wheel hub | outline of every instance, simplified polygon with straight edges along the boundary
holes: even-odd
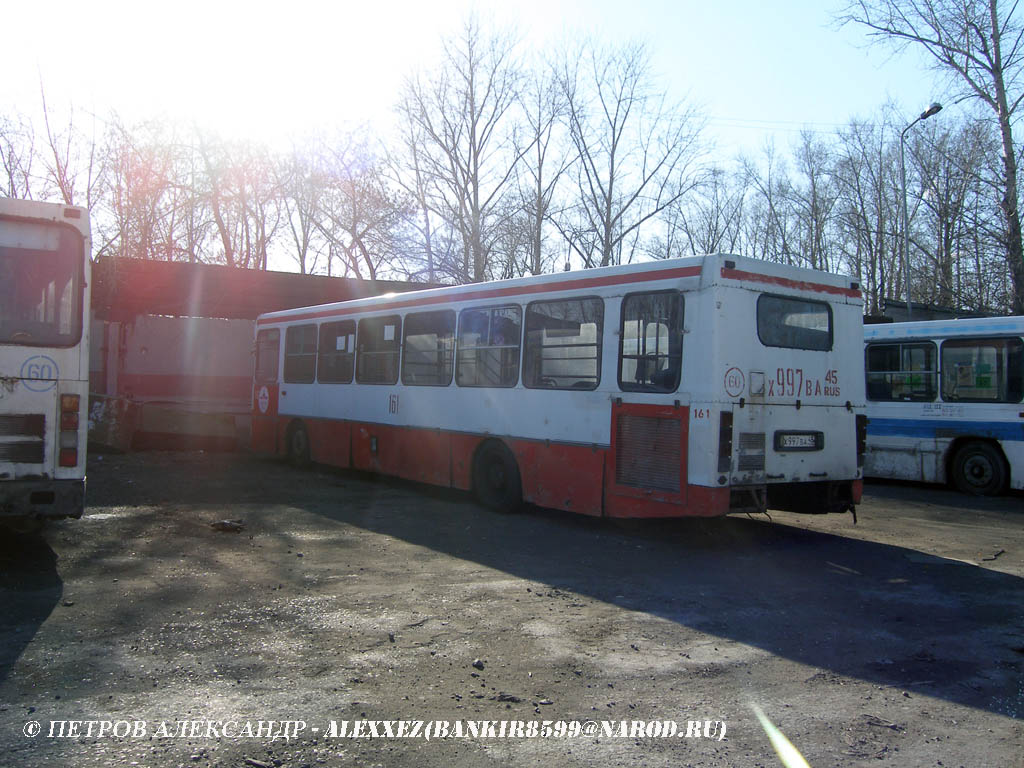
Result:
[[[966,468],[966,473],[971,480],[980,485],[984,485],[992,479],[992,469],[987,461],[978,457],[974,457],[968,461]]]

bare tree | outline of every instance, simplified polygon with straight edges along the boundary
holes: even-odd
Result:
[[[388,154],[386,168],[390,178],[408,197],[413,210],[405,223],[408,234],[404,237],[403,258],[393,265],[411,277],[425,277],[428,282],[435,283],[444,267],[454,263],[451,237],[442,231],[444,220],[435,203],[444,199],[436,177],[427,170],[430,164],[427,159],[429,144],[425,130],[416,116],[418,112],[417,102],[408,90],[396,110],[401,122],[399,127],[400,147]]]
[[[950,127],[948,123],[932,123],[913,136],[909,149],[913,179],[921,193],[910,198],[916,203],[909,233],[912,263],[917,262],[917,270],[921,275],[917,288],[922,299],[941,306],[955,307],[960,303],[956,283],[959,258],[968,224],[966,215],[973,186],[974,168],[982,165],[985,148],[980,123]]]
[[[223,141],[215,137],[197,132],[197,148],[203,163],[203,190],[206,195],[220,241],[221,251],[216,259],[234,267],[266,269],[270,244],[277,232],[281,217],[280,192],[273,169],[273,160],[265,148],[253,144]]]
[[[1017,15],[1017,2],[1000,7],[998,0],[859,0],[848,6],[842,20],[866,27],[870,36],[898,47],[915,46],[925,51],[932,59],[937,69],[949,77],[963,91],[984,103],[996,118],[1002,149],[1002,180],[999,203],[1004,219],[1006,256],[1013,278],[1015,292],[1012,309],[1018,314],[1024,314],[1024,248],[1018,199],[1018,151],[1013,135],[1013,125],[1024,94],[1024,83],[1021,78],[1024,61],[1024,30]]]
[[[486,35],[475,17],[468,19],[458,37],[445,40],[443,60],[435,76],[409,78],[399,107],[404,119],[416,132],[417,142],[410,148],[421,153],[415,161],[417,172],[428,177],[423,188],[437,194],[427,207],[441,214],[458,233],[462,243],[461,262],[454,271],[462,281],[480,281],[488,278],[492,245],[505,210],[503,197],[508,191],[515,167],[526,148],[513,143],[513,116],[519,92],[520,74],[515,55],[516,43],[509,34]]]
[[[833,176],[834,155],[830,147],[810,131],[802,131],[794,153],[794,169],[802,178],[794,179],[789,188],[791,204],[796,221],[800,256],[805,266],[826,271],[833,271],[838,268],[829,235],[838,192]]]
[[[553,67],[543,62],[533,70],[524,86],[521,99],[523,129],[518,138],[520,161],[517,166],[518,210],[511,213],[518,220],[508,228],[522,233],[521,246],[525,251],[523,259],[511,259],[520,263],[514,272],[521,274],[542,274],[552,265],[553,256],[545,246],[557,190],[566,171],[573,159],[567,151],[560,132],[566,112],[565,94],[558,81]]]
[[[191,137],[186,141],[175,140],[173,183],[170,192],[171,219],[168,228],[170,235],[165,250],[168,260],[173,256],[192,263],[201,261],[209,243],[214,224],[208,199],[203,193],[202,181],[204,164],[196,141]],[[181,129],[176,129],[175,136],[181,135]]]
[[[845,259],[852,272],[859,276],[865,295],[867,311],[871,314],[882,314],[885,299],[905,295],[905,278],[899,252],[898,228],[899,204],[897,194],[899,187],[896,178],[897,161],[891,125],[854,121],[840,136],[839,156],[836,169],[839,197],[837,205]]]
[[[314,273],[320,255],[328,251],[326,242],[322,235],[321,209],[326,192],[327,174],[324,169],[322,140],[311,140],[303,146],[293,146],[291,153],[280,159],[274,168],[281,193],[281,200],[284,207],[283,219],[294,246],[293,255],[298,262],[300,274]]]
[[[578,158],[575,219],[562,224],[563,234],[574,247],[592,240],[594,252],[577,251],[586,266],[604,266],[631,260],[626,246],[635,241],[642,226],[691,191],[700,180],[702,149],[699,140],[703,122],[694,108],[669,104],[665,94],[655,89],[646,49],[639,44],[601,50],[589,45],[577,55],[566,56],[562,80],[567,106],[569,134]]]
[[[409,214],[409,207],[404,197],[390,187],[381,163],[366,142],[351,134],[336,145],[324,159],[322,170],[326,181],[319,201],[316,222],[333,251],[343,255],[346,274],[373,280],[394,256],[393,239],[395,232]]]
[[[169,196],[173,188],[174,143],[164,132],[162,123],[150,122],[129,128],[116,115],[112,117],[106,149],[107,189],[104,200],[112,227],[100,252],[112,251],[116,255],[143,259],[173,258],[173,252],[167,252],[174,239],[173,226],[169,226],[172,212]]]
[[[0,115],[0,191],[0,195],[17,199],[32,199],[34,195],[33,163],[35,159],[34,132],[30,121],[21,115],[16,114]]]
[[[74,107],[70,106],[65,124],[58,125],[58,116],[52,112],[46,98],[45,91],[41,85],[42,112],[46,136],[47,150],[40,158],[48,181],[65,204],[72,205],[83,205],[91,209],[102,180],[102,169],[99,159],[96,133],[97,121],[93,118],[91,128],[87,136],[76,124]]]
[[[663,235],[652,238],[647,247],[648,253],[655,258],[669,258],[693,254],[705,254],[721,252],[737,253],[740,247],[746,195],[745,179],[743,175],[730,174],[724,168],[716,167],[711,169],[706,178],[684,205],[680,202],[667,208],[661,217],[664,227]]]
[[[745,183],[751,189],[750,216],[747,223],[747,247],[756,258],[787,264],[793,263],[794,255],[790,246],[790,230],[792,226],[787,207],[789,202],[791,185],[785,162],[779,156],[773,143],[769,142],[764,146],[760,163],[746,156],[741,161],[744,169]]]

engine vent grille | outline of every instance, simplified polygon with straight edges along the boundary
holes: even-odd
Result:
[[[681,436],[681,420],[676,418],[661,418],[624,414],[620,414],[617,419],[615,471],[617,484],[642,488],[647,488],[678,492],[680,488]]]
[[[45,418],[43,414],[1,414],[0,419],[0,437],[43,437],[45,433]]]
[[[739,455],[737,462],[737,469],[742,472],[761,471],[765,470],[765,433],[740,433],[738,444]]]
[[[18,463],[40,464],[44,462],[45,415],[39,414],[2,414],[0,418],[0,461]]]

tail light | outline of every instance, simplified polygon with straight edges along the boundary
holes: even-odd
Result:
[[[76,394],[62,394],[60,400],[60,406],[59,463],[59,467],[75,467],[78,463],[78,438],[79,418],[80,396]]]
[[[866,450],[866,445],[867,427],[868,419],[866,415],[859,413],[856,417],[857,467],[863,467]]]
[[[731,411],[721,411],[720,418],[719,449],[718,458],[718,473],[728,473],[731,469],[731,461],[733,442],[733,415]]]

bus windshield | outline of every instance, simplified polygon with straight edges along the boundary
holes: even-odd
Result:
[[[5,221],[0,223],[0,344],[17,344],[36,347],[69,347],[78,343],[82,330],[82,313],[81,309],[83,242],[81,236],[70,228],[43,224]]]

